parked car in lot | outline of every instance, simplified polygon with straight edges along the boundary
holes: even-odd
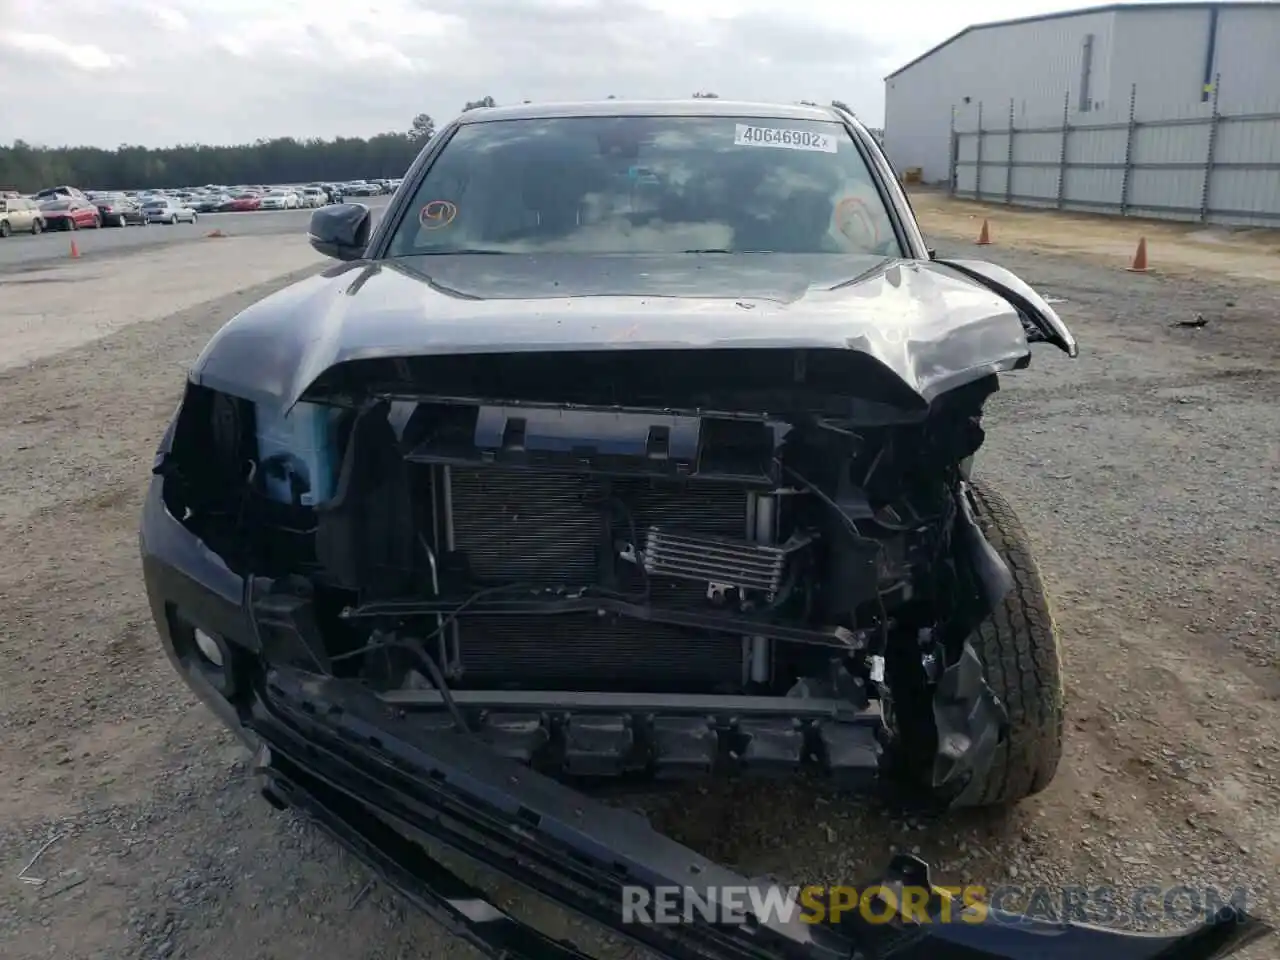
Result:
[[[298,196],[291,191],[280,189],[274,189],[266,193],[261,199],[260,210],[281,210],[298,208]]]
[[[99,194],[94,201],[102,220],[103,225],[121,227],[129,225],[146,225],[148,222],[139,204],[123,194]]]
[[[343,185],[342,193],[346,196],[354,196],[367,197],[380,195],[383,192],[381,187],[377,184],[365,181],[352,181]]]
[[[46,225],[38,204],[33,200],[21,197],[8,197],[0,201],[0,238],[7,237],[16,232],[28,232],[34,235],[42,232]]]
[[[221,211],[233,199],[228,193],[211,193],[203,196],[193,205],[198,213],[209,213]]]
[[[40,212],[48,229],[75,230],[85,227],[97,229],[102,226],[102,217],[97,207],[89,201],[76,197],[56,196],[40,204]]]
[[[324,190],[319,187],[305,187],[300,195],[303,206],[310,208],[317,208],[326,205],[327,201],[327,196]]]
[[[83,191],[78,188],[67,185],[60,185],[40,190],[34,195],[34,199],[40,202],[47,200],[61,198],[72,198],[82,200],[88,200]]]
[[[176,198],[153,198],[141,209],[148,223],[166,223],[172,225],[182,222],[196,223],[199,214],[184,201]]]
[[[262,198],[259,194],[251,192],[243,192],[235,196],[219,209],[228,212],[247,212],[260,210]]]

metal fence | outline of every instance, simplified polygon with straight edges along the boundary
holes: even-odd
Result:
[[[1280,227],[1280,112],[1221,113],[1219,109],[1219,84],[1215,79],[1210,102],[1190,108],[1185,116],[1145,117],[1138,112],[1138,88],[1131,89],[1127,114],[1086,120],[1073,114],[1068,90],[1060,118],[1017,125],[1013,100],[999,121],[990,105],[978,104],[976,129],[959,129],[952,108],[950,190],[953,196],[1020,205],[1231,225]]]

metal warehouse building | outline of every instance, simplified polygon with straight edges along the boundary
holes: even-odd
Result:
[[[1247,191],[1276,190],[1276,199],[1247,205],[1249,210],[1265,206],[1280,214],[1280,3],[1272,2],[1119,4],[971,26],[886,77],[885,146],[898,171],[920,167],[925,182],[949,182],[968,166],[979,170],[994,157],[1006,162],[1004,190],[1015,203],[1013,181],[1021,175],[1015,148],[1035,154],[1048,169],[1056,158],[1064,167],[1087,152],[1088,143],[1069,147],[1066,127],[1121,127],[1111,157],[1102,157],[1093,167],[1114,166],[1127,192],[1136,146],[1154,169],[1162,158],[1168,171],[1198,163],[1201,171],[1215,170],[1214,139],[1230,129],[1209,119],[1263,121],[1236,125],[1239,135],[1257,142],[1217,145],[1241,154],[1234,163],[1220,153],[1217,162],[1227,167],[1261,170],[1273,162],[1275,185],[1256,179]],[[1135,117],[1140,125],[1200,124],[1205,127],[1199,145],[1136,143],[1134,135]],[[1051,127],[1062,127],[1061,157],[1053,157],[1048,136],[1040,145],[1007,130],[1047,133]],[[960,134],[978,131],[976,160]],[[1052,201],[1047,185],[1040,184],[1029,199]],[[1063,176],[1056,176],[1058,206],[1063,206]],[[1007,131],[999,144],[992,143],[987,133]],[[1092,192],[1107,192],[1101,179]],[[1153,200],[1135,205],[1160,208]]]

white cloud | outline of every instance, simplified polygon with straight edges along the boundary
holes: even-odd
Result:
[[[882,121],[884,75],[971,23],[1065,8],[1064,0],[978,0],[961,6],[946,0],[917,0],[906,16],[901,5],[818,0],[786,5],[774,0],[372,0],[368,6],[327,0],[0,0],[0,135],[41,143],[60,143],[70,135],[92,144],[250,141],[259,137],[363,135],[407,128],[415,115],[426,110],[442,124],[470,100],[491,94],[499,103],[596,98],[606,96],[671,98],[709,89],[726,97],[759,100],[843,100],[872,126]],[[93,101],[68,124],[67,103]]]
[[[55,59],[78,70],[89,71],[105,70],[127,63],[127,58],[113,54],[93,44],[69,42],[51,34],[10,31],[0,33],[0,45],[23,54]]]
[[[190,31],[191,26],[190,21],[179,11],[170,7],[160,6],[153,8],[152,14],[161,28],[170,32],[179,33]]]

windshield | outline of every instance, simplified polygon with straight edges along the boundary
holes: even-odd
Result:
[[[673,253],[690,252],[902,255],[891,220],[866,164],[844,127],[835,121],[746,119],[727,117],[579,117],[485,122],[462,125],[432,163],[390,245],[390,256],[462,252]]]

